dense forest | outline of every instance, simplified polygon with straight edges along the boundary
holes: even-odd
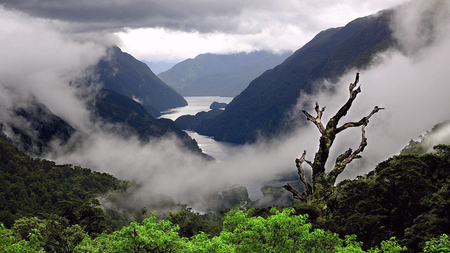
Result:
[[[216,213],[200,214],[181,204],[171,203],[177,207],[166,213],[151,213],[144,207],[136,213],[126,213],[102,207],[99,198],[109,192],[122,193],[130,191],[134,183],[120,180],[110,175],[71,165],[57,165],[53,162],[30,157],[13,146],[5,135],[0,136],[0,223],[0,251],[5,252],[224,252],[400,252],[447,252],[450,248],[450,242],[446,234],[450,234],[450,145],[436,145],[432,153],[414,154],[405,150],[414,150],[413,145],[422,145],[414,141],[399,155],[382,162],[371,172],[352,180],[346,180],[338,184],[328,203],[329,215],[321,217],[320,212],[311,205],[297,202],[289,206],[270,207],[245,210],[237,207]],[[439,124],[433,130],[441,128]]]

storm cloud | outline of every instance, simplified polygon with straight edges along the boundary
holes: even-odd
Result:
[[[317,32],[317,28],[324,29],[323,25],[337,18],[336,14],[340,15],[344,12],[351,17],[357,15],[366,15],[375,9],[381,9],[405,2],[401,0],[393,1],[362,1],[358,0],[334,1],[322,1],[318,2],[289,0],[281,2],[272,0],[225,1],[217,0],[169,0],[165,1],[155,0],[118,0],[114,1],[106,0],[91,1],[87,0],[74,1],[68,0],[2,0],[1,3],[8,8],[19,10],[36,17],[54,20],[70,24],[65,27],[74,31],[118,31],[128,28],[166,28],[172,30],[189,31],[198,31],[202,33],[218,32],[233,33],[250,33],[259,32],[269,26],[270,22],[280,26],[289,25],[297,26]]]
[[[22,12],[34,17],[50,21],[55,28],[65,33],[76,33],[81,36],[106,37],[112,34],[118,35],[122,41],[115,43],[123,50],[142,60],[153,62],[171,62],[176,63],[203,53],[215,53],[222,54],[263,50],[279,53],[297,50],[319,32],[328,28],[342,26],[356,18],[372,14],[380,10],[403,4],[410,0],[382,0],[374,1],[352,0],[332,1],[286,0],[281,2],[276,0],[257,0],[235,1],[207,0],[113,0],[80,1],[62,0],[0,0],[0,4],[10,10]]]

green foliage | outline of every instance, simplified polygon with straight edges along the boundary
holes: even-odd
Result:
[[[356,235],[346,236],[343,240],[338,234],[320,229],[312,229],[312,225],[306,222],[307,215],[294,215],[294,208],[286,208],[279,212],[276,207],[271,209],[272,215],[266,218],[255,216],[251,217],[254,211],[252,209],[246,212],[240,210],[236,207],[224,215],[223,229],[219,235],[211,236],[202,232],[190,238],[179,237],[179,225],[174,225],[168,220],[157,220],[155,213],[151,213],[149,217],[141,223],[134,222],[118,231],[108,234],[104,233],[94,239],[83,232],[78,225],[67,227],[62,226],[60,232],[50,229],[56,221],[42,220],[35,218],[27,218],[19,220],[11,230],[0,227],[0,249],[4,252],[18,252],[13,250],[20,249],[27,252],[76,252],[80,253],[147,252],[262,252],[347,252],[359,253],[363,251],[361,242],[356,242]],[[382,242],[379,248],[374,248],[367,251],[372,253],[387,252],[400,252],[405,249],[397,244],[394,237],[389,240]],[[22,234],[29,232],[28,240],[21,240]],[[38,231],[43,231],[43,235]]]
[[[123,228],[119,231],[114,232],[111,234],[103,234],[93,240],[91,238],[87,238],[78,245],[74,252],[90,252],[94,253],[99,252],[119,252],[117,253],[126,252],[132,253],[135,252],[178,252],[177,249],[182,248],[185,239],[181,239],[178,234],[178,226],[174,226],[168,221],[156,221],[156,215],[153,213],[140,224],[133,222],[128,226]]]
[[[45,252],[41,245],[41,241],[42,237],[38,229],[32,229],[28,235],[28,241],[16,236],[13,231],[5,228],[3,224],[0,223],[0,251],[6,253],[28,252],[31,253],[41,253]]]
[[[39,230],[39,236],[34,242],[32,238],[28,239],[29,243],[37,244],[45,250],[45,252],[72,252],[76,245],[80,243],[86,236],[86,234],[82,228],[77,224],[70,226],[69,225],[67,220],[54,214],[47,219],[40,219],[36,217],[30,218],[22,218],[16,221],[10,231],[15,237],[25,239]]]
[[[438,239],[435,238],[430,241],[426,242],[426,247],[424,248],[424,252],[429,253],[435,253],[450,252],[450,240],[447,234],[444,234]]]
[[[186,248],[187,252],[364,252],[361,248],[362,243],[356,242],[356,236],[348,236],[344,239],[341,239],[338,234],[319,229],[312,230],[312,225],[306,222],[307,216],[297,215],[291,215],[295,212],[293,208],[287,208],[280,212],[275,208],[271,208],[272,215],[266,219],[259,217],[248,217],[253,213],[253,209],[246,213],[235,208],[229,212],[225,216],[222,233],[218,236],[209,239],[206,234],[202,233],[196,236],[188,243]],[[401,252],[392,249],[398,249],[398,245],[393,240],[388,242],[381,250],[376,249],[370,252]]]
[[[95,216],[101,218],[103,211],[97,207],[92,206],[92,199],[111,190],[124,191],[128,188],[129,183],[118,179],[108,174],[96,172],[89,169],[70,165],[56,165],[53,161],[35,159],[23,153],[9,143],[6,139],[2,138],[0,142],[0,220],[7,228],[11,228],[15,220],[23,217],[36,216],[43,217],[49,214],[57,214],[67,218],[71,225],[78,223],[82,226],[86,226],[88,232],[101,233],[102,229],[93,227],[97,225],[91,220]]]
[[[441,133],[448,131],[446,130],[450,125],[450,121],[447,120],[435,125],[431,130],[426,132],[427,133],[420,137],[420,141],[411,140],[405,148],[401,152],[401,154],[417,154],[422,155],[426,153],[431,151],[431,150],[437,143],[450,144],[450,137],[445,137],[446,135]]]
[[[192,210],[184,205],[181,210],[173,213],[169,213],[166,218],[173,224],[179,226],[179,234],[181,237],[185,237],[189,238],[195,235],[197,235],[203,232],[211,236],[215,236],[219,235],[222,229],[223,218],[221,214],[205,213],[207,214],[200,214],[192,212]]]
[[[425,246],[425,242],[444,233],[450,233],[450,193],[449,189],[450,177],[449,163],[450,159],[450,146],[444,145],[438,145],[436,154],[414,155],[404,155],[396,156],[380,163],[374,171],[363,177],[353,180],[347,180],[339,184],[332,199],[328,204],[332,211],[329,217],[323,221],[317,221],[317,225],[340,234],[356,234],[366,247],[373,247],[394,236],[413,253],[419,251]]]

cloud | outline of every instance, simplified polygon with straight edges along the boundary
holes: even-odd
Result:
[[[51,21],[53,26],[64,33],[88,34],[103,37],[118,34],[124,43],[118,45],[139,59],[153,62],[158,61],[180,61],[197,56],[202,53],[229,53],[245,51],[264,50],[283,52],[296,50],[307,42],[316,34],[322,30],[343,25],[358,17],[369,15],[382,9],[389,8],[406,2],[409,0],[394,0],[370,1],[354,0],[330,1],[286,0],[282,2],[271,0],[224,1],[220,0],[171,0],[167,1],[151,0],[99,0],[93,1],[83,0],[79,1],[63,0],[0,0],[0,4],[9,9],[23,12],[29,15]]]
[[[52,28],[51,22],[31,17],[27,15],[10,11],[0,7],[0,20],[2,27],[0,34],[0,83],[2,94],[8,98],[0,101],[1,106],[5,109],[4,113],[20,103],[26,103],[30,97],[34,97],[39,101],[44,102],[50,110],[70,123],[76,126],[81,119],[86,118],[87,111],[77,97],[77,88],[68,83],[78,78],[88,75],[88,67],[94,65],[105,52],[105,44],[89,41],[79,41],[73,38],[68,34],[62,34]]]
[[[84,31],[102,30],[117,31],[127,28],[152,28],[163,27],[168,29],[186,31],[198,31],[204,33],[214,32],[218,31],[228,33],[253,33],[259,31],[272,22],[300,25],[306,29],[312,29],[315,33],[318,26],[328,28],[329,23],[342,16],[344,12],[348,18],[371,14],[376,7],[377,10],[405,2],[405,0],[368,2],[358,0],[310,2],[305,0],[299,1],[290,0],[281,2],[272,0],[225,1],[215,0],[170,0],[166,1],[150,0],[118,0],[114,1],[102,0],[93,1],[85,0],[76,1],[64,0],[2,0],[0,3],[9,8],[13,8],[41,18],[56,20],[72,24],[73,30]]]

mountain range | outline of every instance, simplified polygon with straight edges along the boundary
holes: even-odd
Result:
[[[107,56],[102,59],[94,67],[98,80],[87,79],[85,85],[91,86],[98,82],[103,82],[103,88],[97,91],[94,99],[89,99],[84,102],[90,114],[90,121],[94,124],[101,127],[103,131],[126,138],[136,135],[142,143],[147,143],[152,139],[158,138],[169,135],[173,135],[180,139],[183,146],[207,159],[211,158],[203,154],[195,141],[177,125],[171,120],[154,118],[161,115],[161,111],[176,107],[187,105],[183,97],[163,82],[151,71],[147,65],[137,60],[129,54],[123,52],[117,47],[110,47],[107,52]],[[71,124],[48,109],[46,105],[32,95],[26,102],[22,101],[17,103],[10,113],[12,119],[0,118],[0,131],[6,133],[14,145],[31,155],[40,156],[50,152],[55,148],[67,150],[68,153],[75,148],[87,138],[89,134]]]
[[[314,81],[326,78],[332,80],[337,78],[348,70],[354,68],[363,69],[370,65],[372,58],[375,54],[396,46],[389,24],[393,14],[393,10],[387,10],[376,14],[354,20],[343,27],[329,29],[321,32],[282,63],[274,68],[266,71],[250,83],[226,108],[224,112],[212,120],[203,121],[195,129],[198,133],[209,136],[213,136],[216,140],[242,144],[254,142],[258,135],[270,137],[281,131],[289,131],[292,127],[284,121],[285,117],[295,104],[301,92],[311,93],[315,90]]]
[[[292,52],[280,54],[275,54],[265,51],[255,51],[250,53],[245,52],[230,54],[201,54],[193,59],[188,59],[177,64],[167,71],[158,74],[158,77],[167,84],[174,88],[178,92],[184,96],[221,96],[234,97],[247,87],[250,82],[265,71],[274,67],[284,61]]]

